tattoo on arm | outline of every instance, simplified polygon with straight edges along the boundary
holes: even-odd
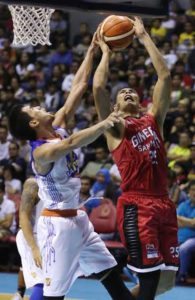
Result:
[[[24,185],[23,191],[22,194],[20,208],[20,212],[24,212],[28,214],[31,214],[34,207],[37,203],[39,201],[38,198],[38,187],[36,182],[35,181],[31,182],[26,182]]]

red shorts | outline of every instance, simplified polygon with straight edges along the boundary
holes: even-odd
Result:
[[[122,242],[128,250],[129,258],[128,266],[133,270],[139,272],[148,272],[160,269],[164,269],[177,270],[179,261],[178,253],[179,249],[178,247],[177,232],[178,229],[177,224],[176,209],[174,204],[167,196],[159,197],[151,197],[140,195],[132,195],[124,193],[118,200],[117,209],[117,217],[118,227]]]

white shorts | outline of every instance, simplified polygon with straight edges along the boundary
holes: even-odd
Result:
[[[22,230],[19,230],[18,234],[17,232],[16,241],[18,250],[21,257],[23,273],[26,286],[26,288],[30,288],[37,284],[43,283],[43,279],[42,270],[35,265],[31,250],[26,241],[23,234]]]
[[[62,296],[67,294],[70,288],[76,279],[78,277],[82,275],[88,276],[93,273],[98,273],[114,266],[117,264],[115,260],[106,247],[104,243],[100,238],[98,234],[94,232],[94,229],[87,215],[84,211],[79,210],[77,216],[69,218],[57,217],[48,217],[42,216],[39,218],[37,230],[38,234],[38,243],[41,251],[44,281],[44,296]]]

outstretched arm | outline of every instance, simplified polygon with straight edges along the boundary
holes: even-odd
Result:
[[[55,117],[55,121],[53,122],[53,126],[57,126],[65,128],[68,119],[71,119],[79,105],[83,95],[85,92],[87,88],[90,75],[92,70],[94,54],[96,46],[95,42],[95,38],[96,32],[90,45],[87,52],[85,58],[82,63],[74,78],[70,93],[63,107],[56,113]]]
[[[20,214],[19,212],[20,225],[27,243],[31,249],[36,266],[41,268],[41,257],[40,252],[35,239],[31,222],[32,214],[34,208],[38,201],[38,186],[35,179],[31,178],[30,178],[26,180],[26,181],[23,188],[21,204],[20,205]]]
[[[163,125],[170,103],[171,80],[170,73],[168,68],[163,57],[153,42],[151,38],[145,29],[142,22],[139,18],[135,17],[134,25],[135,31],[136,36],[138,37],[140,41],[145,47],[150,57],[158,76],[158,79],[154,89],[153,98],[153,104],[151,110],[150,108],[150,113],[154,116],[157,121],[162,132]]]
[[[46,143],[36,148],[33,153],[33,156],[36,164],[42,167],[47,167],[51,163],[57,160],[61,157],[71,152],[75,149],[85,146],[91,143],[99,137],[99,136],[110,128],[114,126],[114,124],[121,122],[120,113],[116,112],[111,113],[106,119],[99,123],[89,128],[80,131],[73,134],[67,138],[54,144],[50,144]]]
[[[106,89],[106,85],[108,80],[109,68],[109,64],[110,50],[108,47],[101,38],[102,37],[98,36],[98,41],[102,54],[101,60],[98,66],[94,75],[93,84],[93,92],[95,103],[96,109],[98,114],[99,120],[103,120],[104,119],[109,115],[111,110],[110,105],[110,99],[108,93]]]
[[[97,68],[94,76],[93,87],[93,92],[95,103],[96,109],[98,114],[99,120],[103,120],[107,118],[111,111],[111,107],[110,98],[108,93],[106,89],[106,85],[108,80],[109,68],[109,57],[111,52],[100,33],[100,26],[97,31],[97,41],[102,52],[102,57],[100,62]],[[116,125],[105,132],[108,147],[111,151],[119,145],[120,139],[123,135],[125,123],[124,119],[121,119],[121,122],[114,124]],[[116,111],[119,108],[115,107]]]

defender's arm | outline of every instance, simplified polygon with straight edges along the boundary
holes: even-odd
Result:
[[[67,121],[72,118],[72,117],[80,104],[82,97],[85,92],[87,88],[90,75],[92,70],[94,54],[96,46],[95,41],[95,33],[91,44],[92,45],[90,45],[86,54],[85,58],[82,63],[74,78],[70,93],[63,107],[56,113],[55,117],[55,121],[53,122],[53,126],[56,126],[65,128]]]
[[[106,119],[99,123],[91,127],[75,133],[65,139],[54,144],[50,144],[46,143],[38,147],[34,150],[33,155],[35,162],[42,166],[49,164],[57,160],[61,157],[69,153],[75,149],[89,144],[99,137],[100,135],[111,127],[113,127],[115,123],[121,122],[120,116],[118,112],[114,112],[109,115]]]

